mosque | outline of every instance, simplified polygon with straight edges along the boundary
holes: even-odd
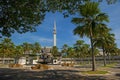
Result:
[[[41,50],[41,54],[37,59],[39,64],[40,63],[48,63],[53,61],[52,57],[53,59],[53,57],[51,53],[52,47],[55,46],[56,46],[56,21],[54,21],[53,34],[53,46],[49,47],[43,47]]]
[[[27,57],[22,57],[20,60],[19,58],[19,62],[17,63],[23,64],[27,64],[25,63],[30,64],[44,63],[49,63],[53,62],[53,57],[51,53],[52,47],[57,45],[55,44],[57,43],[56,40],[56,21],[54,21],[53,32],[53,46],[49,47],[45,46],[47,47],[42,47],[41,51],[38,55],[37,53],[37,59],[35,60],[29,58],[31,58],[30,55],[27,59]]]

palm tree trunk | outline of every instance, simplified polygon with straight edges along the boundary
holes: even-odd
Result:
[[[93,26],[93,21],[89,24],[91,25],[92,23],[92,26],[90,28],[90,37],[91,47],[92,59],[92,71],[95,71],[96,70],[95,59],[94,51],[93,38],[93,32],[92,28],[94,25]]]
[[[91,50],[92,54],[92,71],[95,71],[96,68],[95,61],[94,49],[93,40],[93,34],[92,27],[90,27],[90,36],[91,48],[92,52]]]
[[[95,71],[96,67],[95,64],[95,58],[94,51],[93,40],[91,36],[90,41],[91,39],[91,43],[92,55],[92,71]]]
[[[108,52],[108,64],[110,64],[110,54]]]
[[[103,58],[104,66],[106,66],[106,59],[104,47],[103,48]]]
[[[2,63],[5,64],[5,52],[3,55],[3,58],[2,61],[3,59]]]

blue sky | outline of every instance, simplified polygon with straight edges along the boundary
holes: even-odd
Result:
[[[79,39],[85,40],[85,42],[89,44],[89,39],[87,38],[79,38],[79,36],[75,36],[73,33],[73,30],[76,26],[75,25],[71,23],[71,20],[73,16],[67,17],[69,18],[64,18],[62,14],[60,13],[47,13],[44,20],[42,24],[41,24],[36,28],[37,30],[37,32],[33,32],[33,33],[28,32],[24,34],[19,34],[17,33],[13,34],[11,38],[13,42],[17,45],[22,44],[24,42],[32,43],[37,42],[38,42],[42,45],[40,46],[53,46],[53,30],[54,20],[56,20],[57,32],[57,47],[60,48],[65,44],[69,44],[67,45],[72,46],[74,43],[75,45],[76,40],[81,40]],[[100,6],[101,11],[107,13],[109,16],[110,21],[111,22],[107,23],[110,28],[112,28],[112,33],[114,33],[115,34],[116,42],[119,48],[120,48],[120,2],[115,3],[117,4],[108,5],[105,3],[101,3]]]

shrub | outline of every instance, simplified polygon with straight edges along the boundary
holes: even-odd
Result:
[[[12,68],[19,68],[24,66],[20,64],[19,64],[9,64],[9,67]]]

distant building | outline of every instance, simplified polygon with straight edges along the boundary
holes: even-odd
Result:
[[[52,47],[45,47],[41,49],[41,54],[39,56],[38,63],[51,63],[52,61],[52,57],[53,57],[51,53]]]

